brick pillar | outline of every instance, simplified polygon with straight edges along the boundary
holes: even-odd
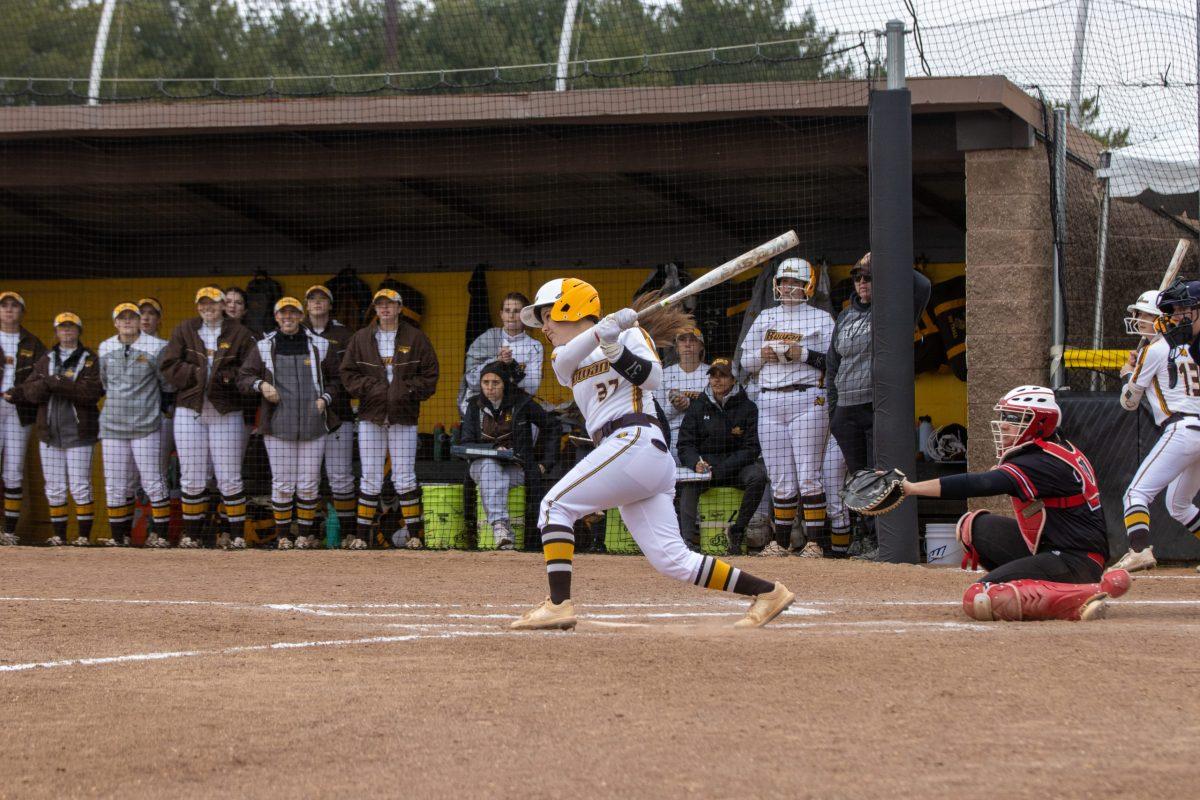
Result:
[[[966,307],[967,319],[969,470],[985,470],[995,465],[995,454],[989,425],[996,400],[1008,390],[1020,384],[1045,384],[1048,379],[1051,315],[1051,285],[1053,250],[1047,157],[1041,143],[1030,149],[980,150],[965,153],[966,191]],[[996,510],[1009,507],[1003,500]]]

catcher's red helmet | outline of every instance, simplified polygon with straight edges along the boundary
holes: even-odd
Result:
[[[1060,423],[1062,414],[1052,390],[1043,386],[1019,386],[1004,395],[993,409],[998,413],[998,418],[990,423],[998,461],[1002,460],[1007,454],[1036,440],[1051,437]]]

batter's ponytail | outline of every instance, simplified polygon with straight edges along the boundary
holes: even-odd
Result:
[[[659,308],[651,312],[644,318],[640,320],[640,325],[650,336],[658,346],[671,346],[678,335],[691,332],[697,327],[692,315],[680,304],[674,304],[665,308]],[[655,304],[663,295],[659,289],[638,296],[630,306],[635,310],[640,311]]]

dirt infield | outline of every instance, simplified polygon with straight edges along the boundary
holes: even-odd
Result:
[[[1199,575],[1177,569],[1138,580],[1105,620],[1094,623],[979,624],[964,618],[956,602],[969,578],[959,571],[827,561],[737,559],[738,565],[784,580],[798,593],[797,606],[767,630],[732,631],[745,602],[660,578],[638,557],[582,556],[576,562],[576,597],[585,616],[575,633],[509,634],[504,623],[545,595],[540,556],[506,553],[170,552],[10,548],[0,550],[0,698],[5,756],[0,797],[329,796],[574,798],[579,797],[1184,797],[1200,781]]]

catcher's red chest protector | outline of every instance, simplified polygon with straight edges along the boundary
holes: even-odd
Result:
[[[1100,492],[1092,465],[1083,453],[1072,445],[1067,447],[1057,443],[1038,439],[1031,443],[1045,453],[1067,464],[1073,471],[1082,489],[1080,494],[1065,497],[1043,498],[1036,497],[1037,490],[1023,473],[1014,466],[1007,471],[1018,480],[1026,494],[1034,497],[1028,500],[1014,496],[1010,498],[1021,533],[1031,553],[1036,554],[1046,519],[1046,508],[1069,508],[1085,504],[1094,510],[1100,507]]]

